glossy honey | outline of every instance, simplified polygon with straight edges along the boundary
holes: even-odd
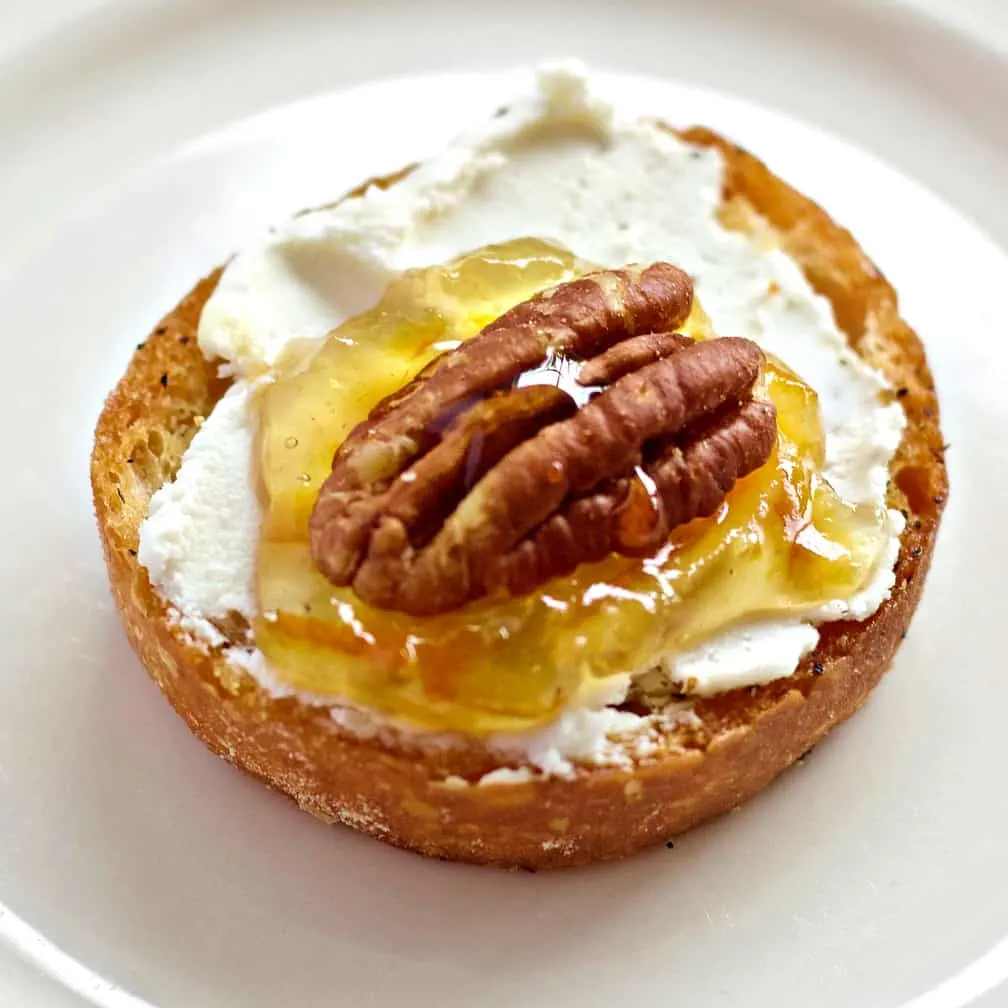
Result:
[[[265,512],[258,557],[256,641],[279,677],[301,690],[332,695],[426,727],[479,733],[525,729],[547,720],[589,680],[646,668],[662,655],[690,647],[743,620],[799,611],[853,594],[870,580],[888,539],[885,512],[841,500],[822,477],[825,441],[816,394],[778,361],[769,360],[760,391],[776,403],[779,425],[778,447],[767,465],[739,482],[716,514],[677,529],[656,556],[643,560],[612,556],[519,598],[481,600],[451,613],[420,619],[367,606],[348,588],[336,588],[313,568],[306,525],[337,446],[379,400],[402,386],[426,364],[541,288],[571,279],[590,267],[564,250],[540,241],[525,239],[476,251],[446,265],[405,273],[394,281],[376,308],[348,321],[318,346],[291,348],[259,395],[258,471]],[[699,306],[684,329],[699,339],[713,336]]]

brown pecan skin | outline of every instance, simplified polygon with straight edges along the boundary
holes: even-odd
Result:
[[[673,441],[655,461],[640,468],[633,476],[615,481],[594,494],[573,500],[570,505],[556,512],[518,546],[494,559],[487,574],[486,583],[515,595],[524,594],[550,578],[572,573],[581,563],[598,561],[614,551],[629,556],[653,556],[675,527],[714,513],[738,478],[755,470],[769,458],[776,440],[776,414],[772,403],[750,399],[729,416],[715,419],[683,445]]]
[[[658,263],[590,274],[548,290],[516,306],[483,329],[479,335],[445,356],[431,369],[428,379],[411,383],[412,391],[398,392],[393,409],[379,404],[371,418],[352,432],[336,454],[330,479],[334,486],[365,486],[396,474],[421,451],[425,436],[444,407],[474,394],[487,393],[513,381],[520,373],[541,363],[550,352],[584,359],[591,357],[631,335],[678,328],[690,314],[693,292],[690,276],[670,264]]]
[[[518,594],[614,551],[637,556],[655,552],[675,526],[715,510],[736,480],[768,460],[777,434],[773,406],[750,398],[764,358],[753,342],[730,338],[699,342],[659,327],[683,323],[693,296],[688,277],[666,263],[591,274],[548,291],[513,309],[377,407],[336,452],[332,474],[320,492],[310,524],[313,558],[334,584],[349,584],[368,603],[423,616],[453,609],[490,592]],[[578,381],[585,385],[610,384],[579,408],[562,389],[545,386],[506,387],[553,353],[585,359]]]
[[[666,357],[690,344],[692,340],[683,334],[675,332],[655,332],[633,337],[616,344],[582,366],[577,378],[578,383],[585,386],[598,385],[610,383],[644,366]]]
[[[763,356],[752,342],[729,338],[692,344],[672,356],[623,377],[565,421],[546,426],[536,436],[517,446],[462,500],[426,549],[416,556],[414,585],[443,585],[439,607],[454,608],[464,596],[463,586],[485,583],[497,557],[513,547],[571,497],[577,498],[594,489],[602,480],[633,471],[646,441],[679,432],[691,419],[704,416],[727,400],[740,398],[756,381]],[[411,611],[427,602],[411,595],[409,581],[393,586],[398,598]]]
[[[352,431],[335,454],[331,473],[322,487],[309,525],[315,563],[334,584],[349,584],[363,557],[380,506],[373,496],[436,442],[438,418],[470,399],[510,384],[521,373],[540,364],[550,352],[585,359],[632,335],[676,328],[686,320],[692,307],[693,291],[691,277],[670,263],[656,263],[588,274],[545,291],[511,309],[462,346],[428,365],[410,384],[376,406],[369,417]]]

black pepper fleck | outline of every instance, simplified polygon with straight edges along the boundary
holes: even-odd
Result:
[[[667,842],[666,840],[665,847],[668,849],[673,849],[674,847],[674,843],[672,840],[668,840]]]
[[[824,668],[823,664],[819,662],[815,662],[812,667],[812,671],[814,675],[818,676],[824,674]]]
[[[154,331],[156,335],[163,335],[168,329],[164,326],[159,326]]]
[[[134,557],[137,556],[137,550],[130,548],[128,550],[129,555]]]
[[[182,345],[187,345],[190,339],[188,335],[183,335],[179,337],[178,342]]]
[[[143,349],[145,345],[145,342],[140,342],[136,345],[136,349],[139,350]]]
[[[913,524],[914,530],[921,530],[923,523],[921,519],[916,519]]]
[[[950,449],[951,445],[950,442],[945,442],[942,447],[943,447],[943,451],[946,452]]]
[[[909,389],[906,387],[900,387],[896,393],[897,397],[901,398],[906,397],[909,393]]]
[[[944,495],[937,495],[933,497],[933,501],[936,505],[940,505],[944,503],[945,499]]]
[[[160,383],[163,387],[167,387],[168,381],[168,377],[167,373],[162,373],[160,377]]]
[[[122,503],[125,503],[125,499],[121,489],[117,487],[116,492],[119,499]]]
[[[913,557],[919,557],[922,555],[923,551],[921,547],[917,546],[910,551],[910,555]]]

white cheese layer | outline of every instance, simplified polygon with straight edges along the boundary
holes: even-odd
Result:
[[[575,67],[540,70],[527,94],[388,190],[372,188],[364,196],[284,222],[230,262],[202,315],[198,337],[205,354],[223,358],[239,380],[193,439],[176,481],[155,494],[150,517],[141,528],[140,558],[155,584],[195,630],[215,644],[211,621],[234,611],[253,617],[252,569],[260,514],[251,477],[251,420],[246,409],[248,389],[291,339],[322,336],[351,315],[372,307],[393,275],[406,268],[438,263],[478,246],[528,236],[549,239],[604,267],[657,260],[673,261],[694,275],[697,294],[719,334],[749,337],[793,367],[819,394],[827,438],[826,476],[848,500],[884,505],[889,463],[906,422],[899,404],[881,402],[884,380],[849,349],[826,300],[815,294],[792,259],[718,223],[723,166],[719,152],[689,146],[654,124],[630,119],[592,92],[588,77]],[[790,675],[818,640],[814,624],[833,619],[862,619],[874,612],[890,592],[903,516],[890,511],[890,547],[871,584],[853,600],[837,600],[804,615],[745,625],[664,662],[676,679],[693,678],[702,696]],[[607,736],[629,730],[614,710],[579,710],[565,713],[549,731],[501,744],[544,772],[556,772],[564,760],[606,762]]]
[[[159,591],[175,605],[184,624],[216,645],[224,640],[210,621],[237,611],[248,618],[255,608],[254,567],[262,512],[252,483],[250,466],[254,447],[254,425],[249,409],[249,382],[235,382],[194,436],[174,481],[164,486],[152,497],[149,515],[141,527],[138,558]]]

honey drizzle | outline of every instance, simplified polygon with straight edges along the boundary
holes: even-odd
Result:
[[[739,482],[716,514],[675,530],[659,553],[642,561],[613,555],[520,598],[484,599],[452,613],[420,619],[368,607],[348,588],[335,588],[313,568],[308,552],[307,519],[335,448],[376,402],[395,391],[438,355],[536,291],[584,272],[590,266],[549,243],[525,239],[468,254],[447,265],[408,273],[395,280],[376,309],[348,321],[312,356],[292,355],[261,394],[259,448],[266,513],[257,566],[260,618],[255,621],[256,641],[279,676],[295,688],[336,696],[432,728],[482,732],[525,729],[549,719],[589,679],[648,667],[659,656],[692,646],[743,619],[806,610],[831,599],[849,597],[871,577],[886,542],[884,511],[842,502],[822,477],[824,438],[815,393],[776,360],[768,364],[763,390],[778,408],[780,433],[777,451],[767,465]],[[515,384],[549,383],[586,398],[594,392],[575,383],[578,362],[556,357],[516,378]],[[710,326],[698,305],[684,330],[696,338],[710,338]],[[640,471],[635,491],[642,509],[661,505]],[[480,468],[477,447],[469,471]]]

